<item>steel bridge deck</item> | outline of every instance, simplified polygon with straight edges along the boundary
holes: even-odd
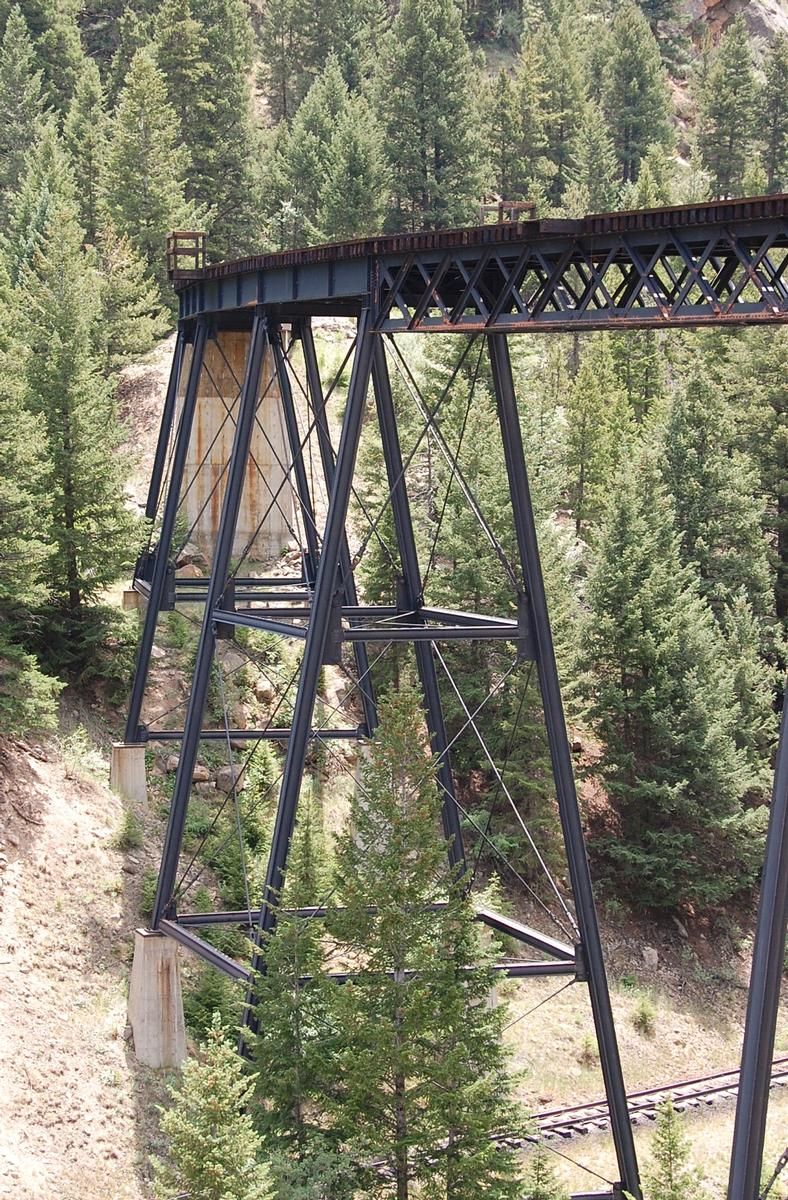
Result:
[[[677,207],[593,215],[580,219],[550,219],[378,237],[254,256],[188,271],[171,271],[183,319],[213,313],[221,324],[250,325],[254,306],[263,305],[281,319],[307,315],[357,315],[363,307],[372,310],[374,331],[513,332],[572,331],[577,329],[695,327],[705,324],[779,322],[788,319],[788,194]]]

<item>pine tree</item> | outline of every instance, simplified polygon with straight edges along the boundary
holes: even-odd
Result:
[[[779,674],[770,663],[763,658],[763,624],[756,616],[745,595],[738,595],[722,616],[722,628],[726,651],[731,670],[734,695],[737,707],[735,734],[736,745],[746,756],[750,771],[750,789],[766,798],[771,780],[770,759],[777,727],[774,700]]]
[[[759,476],[759,491],[766,499],[764,523],[769,538],[774,584],[776,614],[782,622],[788,617],[788,405],[784,386],[788,364],[788,330],[779,328],[772,330],[749,330],[732,344],[730,370],[725,382],[731,412],[735,414],[737,425],[737,445],[756,465]]]
[[[21,648],[28,630],[29,612],[46,597],[42,579],[49,549],[42,533],[49,516],[45,485],[46,465],[42,422],[25,409],[23,382],[25,367],[25,349],[8,333],[19,323],[5,276],[0,282],[0,331],[0,426],[4,432],[0,445],[0,728],[8,735],[23,733],[32,728],[55,728],[57,716],[56,700],[62,685],[42,673],[34,657]]]
[[[181,1080],[169,1089],[171,1108],[162,1111],[161,1128],[169,1140],[169,1163],[152,1158],[157,1197],[167,1200],[175,1193],[184,1191],[194,1200],[268,1200],[272,1194],[269,1168],[261,1160],[262,1143],[247,1112],[255,1080],[246,1072],[243,1062],[228,1041],[217,1014],[199,1058],[188,1059]]]
[[[744,456],[729,450],[733,437],[731,417],[719,388],[708,382],[700,364],[690,374],[686,386],[674,396],[665,434],[663,475],[674,504],[683,562],[695,564],[699,574],[701,591],[719,619],[738,595],[745,595],[754,611],[762,618],[771,614],[771,584],[766,543],[762,533],[763,504],[757,495],[758,479]]]
[[[664,145],[652,143],[641,160],[636,179],[626,184],[621,194],[621,207],[625,209],[632,208],[643,208],[664,206],[674,203],[675,172],[676,164]]]
[[[619,818],[616,836],[598,836],[594,847],[623,893],[642,906],[673,908],[678,902],[706,904],[720,902],[748,885],[755,875],[763,825],[762,814],[742,808],[742,798],[751,778],[745,754],[736,746],[735,731],[737,712],[730,669],[722,637],[707,604],[700,595],[694,569],[681,563],[670,503],[663,489],[652,454],[645,451],[623,462],[613,484],[595,561],[587,586],[588,617],[581,635],[592,716],[605,748],[599,769]]]
[[[685,1200],[689,1196],[702,1198],[704,1194],[700,1172],[690,1165],[691,1147],[681,1119],[669,1098],[658,1107],[656,1128],[652,1151],[652,1165],[646,1177],[650,1200]]]
[[[467,37],[472,40],[481,43],[493,41],[498,35],[502,13],[502,4],[495,0],[463,0],[463,22]]]
[[[324,237],[330,240],[344,240],[373,234],[381,230],[387,191],[387,171],[381,148],[381,135],[368,104],[360,95],[349,100],[340,116],[329,147],[326,178],[321,193],[317,221]]]
[[[514,1197],[519,1193],[513,1156],[489,1140],[493,1129],[517,1127],[500,1035],[504,1013],[485,1004],[494,980],[478,938],[478,928],[458,880],[448,872],[445,845],[439,835],[440,807],[432,761],[425,749],[417,699],[409,686],[380,703],[381,722],[362,767],[361,786],[351,808],[352,829],[339,837],[336,851],[339,909],[333,912],[327,927],[358,975],[332,995],[337,1027],[344,1032],[335,1094],[328,1111],[354,1141],[354,1152],[363,1162],[375,1154],[384,1157],[393,1172],[393,1183],[371,1177],[365,1190],[407,1198],[412,1181],[456,1200],[463,1196]],[[426,911],[438,901],[446,907]]]
[[[704,166],[711,175],[712,195],[723,198],[741,194],[744,177],[754,149],[758,92],[747,29],[743,19],[740,15],[727,29],[711,62],[704,82],[699,90],[698,144]]]
[[[525,1189],[522,1200],[566,1200],[566,1191],[560,1184],[546,1150],[540,1144],[529,1157],[524,1181]]]
[[[260,1068],[256,1084],[257,1122],[269,1145],[301,1162],[324,1150],[320,1098],[331,1083],[333,1060],[330,1048],[332,1032],[328,1015],[325,950],[322,945],[322,921],[297,915],[292,910],[321,904],[326,892],[327,868],[321,813],[310,781],[302,790],[296,826],[288,859],[286,888],[277,915],[277,926],[265,945],[266,968],[256,983],[259,1032],[254,1041],[254,1054]]]
[[[503,69],[488,83],[483,104],[489,179],[493,192],[505,199],[526,199],[523,189],[523,164],[520,146],[521,113],[519,108],[516,87],[509,73]]]
[[[618,191],[618,165],[614,148],[602,111],[594,101],[588,101],[572,148],[571,161],[567,174],[570,181],[564,197],[564,204],[572,216],[581,216],[587,213],[608,211],[615,207]]]
[[[18,5],[10,10],[0,50],[0,107],[3,117],[0,133],[0,216],[5,224],[9,214],[13,197],[23,176],[26,155],[35,144],[41,130],[43,103],[41,93],[41,72],[35,69],[35,55],[24,17]]]
[[[118,24],[117,47],[107,75],[107,96],[110,107],[114,109],[124,85],[129,68],[138,51],[148,46],[151,40],[151,22],[149,14],[145,10],[141,12],[132,7],[126,7],[121,14]]]
[[[633,333],[616,333],[611,335],[610,344],[614,367],[619,384],[625,390],[628,403],[637,424],[641,425],[647,420],[655,407],[659,407],[666,387],[665,350],[664,339],[655,331],[639,330]]]
[[[525,44],[519,61],[515,82],[515,102],[520,116],[515,145],[519,164],[519,175],[515,175],[516,187],[524,196],[541,206],[556,178],[557,166],[550,154],[551,147],[548,128],[546,69],[538,39],[530,37]]]
[[[332,145],[335,133],[344,116],[348,103],[347,91],[337,58],[331,57],[323,73],[311,87],[293,122],[290,130],[279,139],[275,149],[274,177],[269,188],[270,202],[274,207],[274,213],[280,210],[282,204],[295,199],[301,217],[300,244],[323,240],[319,217],[332,163]],[[335,194],[333,204],[341,203],[341,197]]]
[[[133,59],[114,116],[105,170],[104,187],[107,209],[119,233],[127,235],[162,288],[166,288],[165,237],[170,230],[192,226],[189,209],[184,199],[183,182],[188,165],[188,156],[179,143],[177,120],[166,98],[165,81],[149,50],[139,50]],[[135,180],[135,187],[129,188],[129,180]]]
[[[758,119],[763,162],[766,173],[766,188],[768,192],[783,192],[788,186],[788,104],[785,99],[788,92],[788,35],[784,32],[776,35],[769,49],[765,64],[765,81]]]
[[[61,2],[57,0],[0,0],[0,28],[5,29],[12,10],[20,9],[35,50],[35,66],[42,72],[43,90],[46,105],[60,113],[65,111],[73,95],[84,61],[76,19],[77,6],[68,0]]]
[[[99,233],[97,245],[97,263],[99,270],[100,317],[97,323],[95,342],[96,355],[107,375],[148,352],[168,330],[169,319],[163,308],[158,288],[148,275],[145,262],[135,250],[129,238],[116,232],[106,221]]]
[[[569,475],[569,500],[574,515],[576,536],[580,536],[584,526],[598,519],[604,507],[614,472],[631,435],[631,415],[625,397],[616,377],[609,335],[595,335],[591,346],[582,357],[579,371],[567,396],[566,413],[568,427],[567,446],[567,464]]]
[[[648,20],[652,30],[656,36],[658,25],[662,22],[670,21],[676,16],[677,0],[638,0],[638,3]]]
[[[189,92],[180,98],[180,106],[190,105],[194,117],[184,134],[185,146],[191,161],[187,176],[186,198],[202,210],[212,209],[209,250],[215,259],[230,259],[258,249],[260,232],[260,183],[257,165],[261,149],[253,115],[250,79],[253,37],[249,13],[244,0],[204,0],[191,6],[191,16],[199,21],[204,39],[204,73],[200,79],[183,80]]]
[[[481,156],[480,134],[475,99],[477,88],[473,64],[462,32],[460,14],[453,0],[404,0],[382,47],[375,83],[375,104],[384,134],[392,181],[392,195],[387,224],[394,231],[457,225],[471,219],[479,200]]]
[[[9,338],[5,332],[0,350],[0,417],[4,435],[0,445],[0,613],[5,621],[14,610],[33,607],[42,601],[46,594],[41,578],[49,549],[44,538],[48,515],[44,480],[46,471],[43,422],[25,409],[23,383],[26,360],[25,348]],[[3,282],[2,329],[6,331],[18,324],[18,316],[8,296],[7,281]]]
[[[207,59],[207,40],[205,30],[200,20],[193,15],[190,0],[164,0],[156,16],[155,29],[155,46],[156,62],[165,79],[168,101],[177,117],[182,141],[191,153],[203,142],[214,112],[214,105],[207,86],[209,70]]]
[[[263,64],[260,74],[260,81],[267,100],[272,119],[276,122],[287,121],[294,116],[312,81],[304,68],[303,57],[303,5],[297,0],[272,0],[266,7],[260,34],[260,45]]]
[[[71,157],[74,173],[79,182],[78,197],[80,222],[84,226],[86,243],[95,244],[101,220],[100,207],[102,179],[106,157],[109,127],[102,84],[97,65],[87,58],[64,124],[64,140]]]
[[[564,18],[557,33],[547,25],[535,36],[533,53],[539,58],[539,71],[543,90],[542,109],[543,129],[546,140],[545,154],[552,167],[547,196],[553,204],[560,204],[570,177],[570,159],[573,140],[577,134],[582,117],[584,102],[583,78],[578,58],[575,31],[570,19]]]
[[[42,486],[52,508],[45,536],[51,545],[43,577],[53,606],[71,622],[80,623],[86,607],[130,564],[136,523],[126,506],[123,492],[127,463],[120,449],[123,435],[117,420],[112,387],[101,378],[92,355],[93,327],[100,309],[96,274],[82,250],[82,231],[77,222],[75,188],[64,153],[51,126],[44,133],[18,201],[13,228],[23,231],[22,241],[12,245],[22,336],[29,349],[24,380],[26,405],[43,427],[47,469]],[[26,217],[31,210],[37,215],[33,224]]]
[[[660,57],[659,48],[643,11],[631,0],[627,0],[617,8],[607,48],[608,56],[603,87],[602,103],[620,166],[621,176],[624,183],[637,179],[641,161],[651,143],[670,144],[670,100],[665,71]]]
[[[333,56],[338,59],[345,83],[352,92],[361,88],[373,69],[379,41],[389,20],[385,0],[307,0],[295,5],[291,0],[276,0],[266,7],[260,34],[260,49],[263,62],[259,78],[274,120],[291,120],[308,91],[322,72],[328,59]]]

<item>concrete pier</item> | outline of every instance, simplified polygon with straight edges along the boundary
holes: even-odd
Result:
[[[221,330],[206,345],[204,363],[199,383],[194,422],[185,471],[186,490],[184,507],[187,525],[195,528],[189,539],[210,559],[216,538],[234,432],[240,387],[244,378],[249,333]],[[240,554],[254,536],[250,559],[263,562],[277,557],[292,538],[288,524],[295,529],[292,489],[289,480],[281,487],[290,458],[277,383],[271,381],[275,366],[270,348],[264,358],[260,394],[265,397],[258,408],[258,423],[252,435],[251,451],[232,555]],[[273,506],[255,535],[268,507]]]
[[[134,802],[145,802],[147,797],[145,758],[145,745],[140,743],[113,743],[111,753],[110,776],[110,788],[125,799]]]
[[[128,1018],[133,1034],[135,1056],[144,1065],[157,1068],[171,1068],[180,1066],[186,1058],[186,1036],[176,943],[164,935],[150,930],[136,929],[135,934],[134,955],[129,989]]]

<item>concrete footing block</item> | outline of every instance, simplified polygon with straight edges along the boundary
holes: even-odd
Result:
[[[186,1058],[186,1036],[176,943],[165,935],[154,931],[137,929],[135,933],[134,953],[129,990],[128,1019],[132,1028],[135,1054],[138,1060],[145,1065],[157,1068],[171,1068],[180,1066]]]
[[[130,801],[146,802],[147,796],[145,758],[145,745],[141,743],[113,743],[111,754],[110,777],[110,788],[119,795]]]

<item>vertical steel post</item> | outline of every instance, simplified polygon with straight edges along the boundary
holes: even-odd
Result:
[[[727,1200],[756,1200],[759,1194],[773,1055],[788,923],[788,684],[787,680],[775,770],[772,800],[753,954],[743,1046]]]
[[[303,552],[306,579],[310,585],[314,585],[317,573],[318,557],[318,544],[314,508],[309,488],[299,433],[295,407],[281,336],[281,328],[275,327],[271,332],[271,342],[285,424],[291,455],[296,492],[305,534],[306,548]]]
[[[642,1198],[641,1185],[612,1011],[587,856],[574,779],[542,573],[506,334],[488,335],[488,346],[510,491],[517,544],[531,616],[536,661],[557,799],[576,910],[615,1148],[623,1188],[638,1200]]]
[[[182,323],[178,329],[174,353],[157,442],[146,504],[145,517],[151,520],[155,519],[157,511],[169,440],[176,407],[177,395],[186,340],[184,329]]]
[[[276,921],[275,907],[282,887],[290,841],[294,827],[320,673],[337,585],[337,570],[342,539],[344,532],[370,374],[373,336],[369,328],[369,311],[364,309],[359,319],[357,340],[322,548],[294,709],[267,870],[253,965],[254,972],[263,969],[260,940],[274,928]],[[245,1020],[250,1029],[255,1027],[254,1015],[248,1003]]]
[[[187,809],[199,744],[203,715],[215,650],[214,613],[225,589],[242,495],[255,419],[265,350],[268,344],[266,318],[258,312],[255,316],[250,341],[216,543],[208,586],[192,684],[172,798],[151,925],[155,929],[163,918],[169,915],[174,892]]]
[[[311,325],[308,319],[299,325],[296,331],[301,340],[305,366],[308,393],[311,398],[322,469],[328,496],[332,493],[335,471],[334,456],[318,362]],[[365,643],[356,642],[352,644],[367,733],[371,735],[377,727],[377,715],[373,683],[369,671],[369,656]],[[347,606],[357,606],[358,599],[346,533],[343,529],[339,557],[339,572],[344,581],[343,600]]]
[[[407,607],[417,613],[423,602],[422,581],[406,486],[401,449],[383,339],[377,339],[373,361],[373,384],[402,572]],[[434,657],[431,642],[415,642],[414,650],[427,713],[432,749],[439,760],[438,776],[444,795],[442,814],[444,833],[449,846],[449,858],[452,866],[464,869],[465,861],[459,812],[455,799],[455,791]]]
[[[166,583],[170,552],[190,439],[207,334],[207,322],[201,318],[196,325],[189,375],[173,457],[170,481],[163,514],[148,602],[138,649],[124,737],[125,742],[132,743],[139,741],[139,725],[150,660],[161,603]],[[179,378],[174,378],[175,368],[174,362],[167,400],[177,395]],[[182,344],[180,358],[176,358],[179,375],[183,357]]]

